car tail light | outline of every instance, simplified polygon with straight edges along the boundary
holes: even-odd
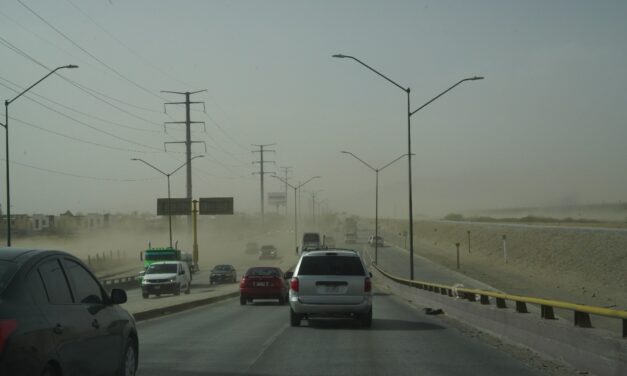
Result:
[[[299,290],[299,281],[297,277],[293,277],[290,281],[290,289],[296,292],[300,291]]]
[[[368,277],[365,278],[364,291],[366,292],[370,292],[372,288],[372,286],[371,279]]]
[[[2,353],[4,349],[7,340],[10,335],[16,330],[17,326],[17,320],[13,319],[7,320],[0,320],[0,353]]]
[[[240,288],[242,288],[246,286],[247,279],[245,276],[241,278],[240,283]]]
[[[283,281],[280,277],[275,277],[274,280],[274,285],[277,287],[279,287],[283,286],[284,282]]]

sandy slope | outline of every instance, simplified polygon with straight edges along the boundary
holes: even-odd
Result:
[[[523,225],[507,226],[488,224],[436,221],[415,221],[415,251],[451,268],[456,266],[456,242],[460,242],[461,272],[512,294],[530,295],[598,306],[627,309],[627,231],[614,229],[529,226]],[[382,226],[389,240],[402,245],[404,240],[397,235],[406,227],[406,221],[392,221],[386,220]],[[508,263],[504,263],[502,234],[507,236]],[[470,231],[470,254],[468,250],[468,231]]]

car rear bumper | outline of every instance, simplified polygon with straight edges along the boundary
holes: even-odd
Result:
[[[216,282],[231,281],[233,280],[233,276],[231,275],[214,275],[210,276],[210,282]]]
[[[297,295],[290,294],[289,301],[290,307],[296,314],[327,315],[362,314],[369,312],[372,308],[372,296],[366,296],[361,302],[354,304],[340,304],[338,301],[331,304],[305,303],[301,301]]]
[[[240,288],[240,295],[248,299],[264,299],[266,298],[271,299],[276,298],[280,296],[286,296],[288,292],[280,288],[262,288],[264,289],[256,288]]]

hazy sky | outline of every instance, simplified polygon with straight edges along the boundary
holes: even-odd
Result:
[[[9,99],[59,65],[76,64],[81,68],[60,70],[9,106],[12,213],[109,212],[156,211],[156,197],[166,197],[166,178],[131,158],[141,158],[168,172],[184,162],[184,145],[173,144],[164,153],[164,142],[184,141],[183,125],[169,125],[165,134],[163,122],[184,120],[183,106],[170,106],[164,115],[164,101],[182,101],[184,97],[159,92],[208,90],[191,98],[206,103],[206,113],[197,105],[191,119],[207,123],[194,125],[193,140],[206,142],[207,153],[199,142],[192,149],[205,157],[194,160],[193,197],[234,196],[236,211],[259,211],[259,182],[252,144],[275,143],[266,169],[279,172],[278,166],[293,166],[292,183],[317,175],[323,177],[308,184],[330,209],[366,215],[373,213],[374,173],[340,150],[349,150],[377,168],[407,152],[406,94],[352,60],[331,58],[335,52],[355,56],[411,90],[412,111],[462,78],[480,75],[486,80],[466,82],[411,117],[415,213],[443,214],[467,209],[624,201],[627,193],[627,1],[238,1],[4,0],[0,12],[0,99]],[[403,159],[380,173],[380,210],[383,216],[407,216],[407,163]],[[4,130],[0,128],[0,201],[5,209]],[[172,197],[185,196],[185,169],[172,176]],[[280,182],[267,176],[266,192],[283,190]]]

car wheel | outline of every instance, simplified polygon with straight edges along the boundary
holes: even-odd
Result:
[[[246,305],[247,301],[245,297],[241,296],[240,297],[240,305]]]
[[[137,368],[137,356],[133,338],[129,338],[127,341],[123,359],[120,368],[118,375],[122,376],[132,376],[136,374]]]
[[[142,293],[142,298],[146,299],[150,296],[149,295],[148,293]]]
[[[41,374],[41,376],[57,376],[58,374],[54,367],[52,365],[48,364],[44,369]]]
[[[187,286],[187,288],[185,292],[185,294],[190,294],[191,292],[191,282],[189,282]]]
[[[181,287],[179,283],[174,293],[174,295],[178,295],[176,296],[180,295],[181,289]]]
[[[292,327],[296,327],[300,326],[301,320],[302,319],[301,315],[297,314],[290,308],[290,324]]]
[[[366,328],[370,328],[372,325],[372,309],[370,309],[369,312],[359,317],[360,318],[362,327]]]

